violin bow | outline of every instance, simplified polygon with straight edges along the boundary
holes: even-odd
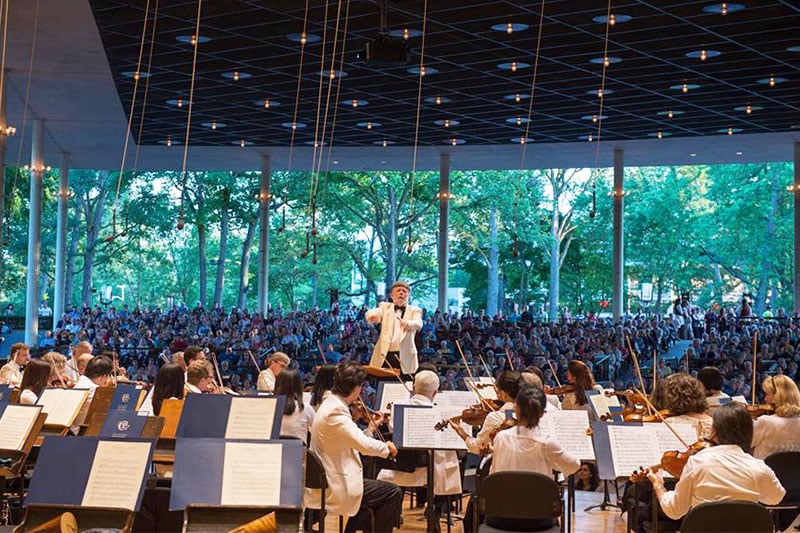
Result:
[[[657,382],[657,349],[653,349],[653,380],[651,394],[655,393],[656,386]],[[687,365],[687,369],[688,371],[688,367]]]
[[[224,388],[221,373],[218,364],[216,353],[210,352],[214,370],[215,370],[217,379],[219,383],[219,387],[220,393],[224,393]]]
[[[561,387],[562,385],[552,362],[549,358],[547,361],[549,367],[558,387]]]
[[[756,380],[757,358],[758,331],[757,330],[754,332],[753,343],[753,352],[752,375],[751,393],[752,401],[752,405],[757,405],[756,398]],[[687,369],[688,372],[688,366]]]
[[[360,395],[358,395],[355,401],[364,411],[373,424],[374,422],[370,415],[370,409],[366,405]],[[372,434],[377,435],[377,440],[386,443],[387,442],[376,423],[375,425],[375,430]],[[395,462],[396,458],[392,457],[391,453],[388,458],[390,461]]]
[[[248,354],[256,369],[260,374],[261,370],[257,360],[252,352],[253,351],[248,350]]]
[[[645,390],[645,386],[639,363],[638,358],[630,340],[630,336],[626,335],[626,340],[632,357],[634,362],[635,367],[640,383],[641,390],[644,391]],[[648,400],[647,404],[648,406],[648,410],[652,409],[652,405]]]
[[[487,373],[487,376],[492,377],[492,375],[491,371],[486,362],[480,353],[479,352],[478,356],[486,373]]]
[[[637,391],[634,387],[634,391],[640,393],[644,399],[648,407],[659,420],[666,425],[666,426],[681,443],[684,446],[688,449],[690,446],[677,432],[673,427],[671,423],[667,421],[655,407],[650,400],[644,393],[644,389]]]
[[[505,352],[507,361],[509,365],[509,369],[513,371],[515,370],[513,364],[512,359],[510,355],[510,351],[508,347],[505,347]]]
[[[455,340],[455,344],[457,348],[461,358],[466,368],[467,373],[473,384],[472,389],[475,393],[480,403],[484,404],[491,412],[497,410],[484,398],[480,394],[475,386],[477,382],[470,368],[465,356],[458,340]]]
[[[322,358],[323,364],[327,365],[328,363],[324,353],[324,351],[320,340],[317,340],[317,346],[319,351]]]

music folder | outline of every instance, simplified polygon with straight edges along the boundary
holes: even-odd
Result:
[[[103,422],[98,436],[103,437],[121,439],[137,438],[141,436],[143,430],[148,417],[139,415],[134,411],[109,411]]]
[[[47,437],[41,448],[25,505],[52,505],[121,509],[139,511],[154,445],[153,441],[144,439],[114,440],[86,436],[80,437]]]
[[[300,440],[282,439],[271,441],[250,441],[213,438],[180,438],[176,440],[175,460],[169,510],[184,510],[187,505],[200,506],[257,507],[301,507],[305,474],[305,448]]]
[[[9,385],[8,386],[4,385],[0,385],[0,405],[8,404],[13,390],[13,387]]]
[[[234,397],[226,395],[204,394],[189,394],[185,400],[176,434],[176,437],[211,438],[243,439],[248,440],[262,440],[279,439],[280,429],[285,402],[285,396],[244,396]]]
[[[145,392],[143,386],[133,383],[118,383],[115,388],[114,394],[109,405],[108,412],[117,411],[136,411],[142,397]]]

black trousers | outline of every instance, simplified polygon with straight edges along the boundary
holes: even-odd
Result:
[[[402,373],[402,369],[401,364],[399,358],[399,351],[388,351],[383,364],[383,367],[401,370],[400,378],[405,381],[413,379],[413,375],[406,374]]]
[[[349,520],[345,529],[345,533],[350,533],[360,530],[371,533],[384,533],[391,532],[394,527],[399,527],[402,508],[403,492],[397,485],[387,482],[369,479],[364,479],[364,491],[358,513]],[[374,530],[372,529],[369,508],[374,515]]]

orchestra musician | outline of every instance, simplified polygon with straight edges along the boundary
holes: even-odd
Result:
[[[185,376],[183,370],[180,365],[173,363],[167,363],[160,368],[154,381],[152,396],[152,410],[155,417],[160,414],[161,407],[165,399],[182,399],[184,395]]]
[[[286,396],[286,400],[280,430],[280,437],[293,437],[306,442],[315,414],[315,410],[303,401],[303,387],[298,370],[293,369],[285,369],[277,375],[274,394]]]
[[[112,360],[106,356],[100,355],[89,360],[83,373],[76,383],[74,388],[88,390],[88,396],[82,407],[71,428],[72,433],[77,435],[80,429],[80,425],[84,423],[88,410],[97,388],[102,386],[104,387],[116,385],[112,374],[114,366]],[[83,354],[82,357],[86,356],[88,354]]]
[[[486,450],[491,443],[493,433],[501,426],[506,418],[506,411],[515,410],[514,400],[519,390],[520,373],[511,371],[503,371],[496,381],[498,399],[504,403],[498,410],[488,413],[481,429],[476,437],[469,436],[459,424],[449,424],[465,442],[469,451],[476,454],[480,454]]]
[[[267,368],[259,373],[257,381],[257,390],[269,392],[274,392],[275,388],[275,382],[278,375],[290,365],[291,361],[288,355],[282,352],[276,351],[268,358]]]
[[[397,280],[392,286],[390,292],[391,302],[381,302],[378,307],[366,312],[365,317],[368,323],[381,325],[379,337],[375,345],[369,366],[400,369],[402,374],[411,375],[415,373],[418,367],[417,349],[414,340],[415,332],[422,328],[422,310],[418,307],[408,304],[410,293],[410,287],[406,282]]]
[[[674,490],[667,491],[660,471],[648,471],[647,476],[653,484],[653,489],[664,513],[674,520],[681,518],[693,507],[705,502],[728,500],[740,500],[775,505],[781,501],[786,491],[770,468],[761,460],[750,455],[753,432],[753,421],[745,407],[733,402],[715,409],[713,416],[713,440],[717,445],[702,450],[689,457]]]
[[[762,383],[762,388],[765,394],[765,403],[774,405],[774,414],[761,416],[755,419],[753,433],[753,456],[762,459],[776,453],[788,451],[800,451],[800,392],[796,383],[786,375],[776,375],[765,378]]]
[[[71,357],[66,363],[64,375],[65,378],[76,383],[82,373],[83,373],[81,369],[85,369],[85,367],[92,355],[93,347],[91,343],[87,341],[81,341],[74,346],[71,350]],[[79,365],[79,363],[83,357],[83,363]]]
[[[319,367],[312,387],[312,392],[310,404],[316,410],[331,393],[331,389],[333,388],[333,380],[336,367],[333,365],[324,365]]]
[[[722,373],[717,367],[707,366],[698,371],[697,378],[702,383],[706,390],[706,403],[709,409],[713,409],[721,405],[721,400],[727,400],[731,396],[722,391],[724,379]]]
[[[698,439],[710,438],[712,431],[712,417],[708,413],[706,392],[701,382],[689,374],[677,373],[668,376],[658,381],[652,402],[657,409],[665,409],[669,411],[669,422],[691,424],[695,427]]]
[[[70,380],[66,375],[66,370],[67,358],[60,353],[51,351],[44,354],[41,358],[41,360],[49,364],[51,368],[51,372],[48,384],[48,386],[55,387],[65,387],[70,388],[74,386],[75,382]]]
[[[11,385],[14,387],[19,387],[22,381],[23,375],[23,367],[30,361],[30,349],[25,343],[16,343],[11,346],[9,361],[0,368],[0,385]]]
[[[602,386],[596,384],[591,371],[587,365],[581,361],[577,360],[573,360],[568,363],[567,370],[567,382],[575,389],[571,392],[567,392],[560,403],[563,410],[588,410],[588,401],[585,394],[586,391],[595,390],[603,391]]]
[[[34,405],[48,384],[51,371],[50,365],[42,360],[32,359],[26,366],[20,387],[21,391],[20,398],[20,404]]]
[[[186,370],[185,385],[184,384],[185,393],[217,393],[217,388],[214,379],[213,370],[210,362],[205,359],[196,359],[189,364]]]
[[[342,362],[337,366],[332,393],[322,404],[316,414],[312,425],[310,448],[319,458],[326,473],[329,486],[326,499],[326,508],[330,514],[351,517],[348,521],[345,531],[370,530],[368,509],[372,509],[376,531],[389,532],[399,524],[403,493],[397,485],[383,481],[364,479],[360,454],[385,457],[397,455],[397,449],[392,442],[386,442],[368,437],[354,422],[349,408],[360,396],[367,373],[359,364],[351,362]],[[305,502],[307,508],[320,509],[320,490],[307,489]]]

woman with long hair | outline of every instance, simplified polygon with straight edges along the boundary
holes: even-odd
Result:
[[[755,420],[753,434],[753,455],[758,458],[765,458],[772,454],[787,451],[800,451],[800,392],[796,383],[786,375],[776,375],[765,378],[762,383],[762,388],[765,394],[765,402],[774,405],[776,412],[772,415],[764,415]]]
[[[51,367],[47,362],[36,359],[31,359],[26,366],[20,386],[21,393],[20,396],[20,404],[34,405],[46,387],[49,381],[51,371]]]
[[[303,387],[298,370],[292,369],[284,369],[275,379],[275,395],[282,395],[286,397],[280,433],[281,437],[293,437],[307,442],[308,435],[315,413],[314,408],[303,402]]]
[[[319,367],[313,386],[310,405],[316,409],[320,406],[325,399],[329,396],[333,387],[334,377],[336,366],[334,365],[324,365]]]
[[[153,387],[153,394],[152,398],[153,412],[157,417],[160,413],[162,404],[165,399],[182,399],[184,395],[185,377],[184,371],[182,367],[175,363],[167,363],[158,370]]]
[[[585,394],[586,391],[597,390],[602,390],[602,387],[596,384],[590,368],[584,363],[578,360],[571,360],[567,366],[567,378],[568,384],[573,386],[574,391],[566,394],[562,401],[562,409],[567,410],[584,410],[588,409],[588,401]]]

